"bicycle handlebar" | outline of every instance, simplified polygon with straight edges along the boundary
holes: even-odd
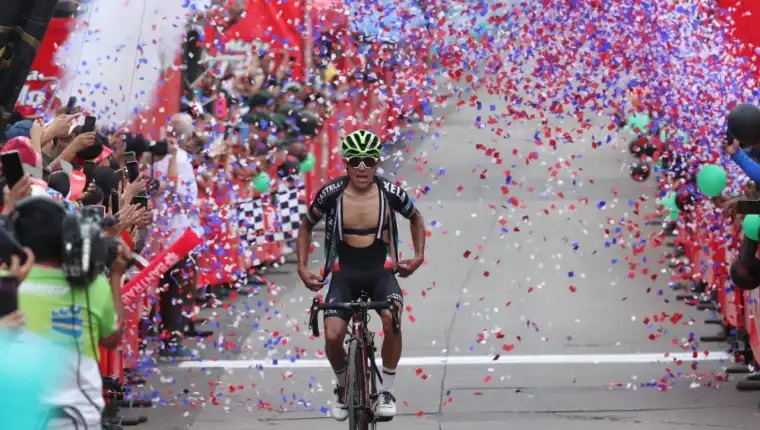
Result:
[[[351,312],[370,310],[391,310],[393,330],[394,335],[398,335],[400,331],[399,309],[395,302],[391,300],[385,301],[354,302],[332,303],[320,303],[319,298],[314,296],[311,308],[311,312],[309,325],[315,337],[319,337],[318,315],[320,311],[329,310],[347,310]]]
[[[319,310],[352,310],[354,311],[363,309],[370,310],[377,310],[390,309],[394,307],[392,302],[380,301],[372,301],[370,302],[358,302],[336,303],[323,303],[318,305]]]

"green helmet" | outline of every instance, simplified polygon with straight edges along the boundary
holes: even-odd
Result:
[[[373,133],[365,130],[358,130],[351,133],[344,138],[341,143],[341,147],[344,158],[359,157],[366,157],[379,158],[381,154],[381,147],[382,145],[379,137]]]

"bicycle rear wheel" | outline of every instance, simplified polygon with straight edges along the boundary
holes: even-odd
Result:
[[[348,378],[346,386],[347,392],[347,403],[349,419],[349,426],[350,430],[368,430],[369,426],[365,402],[366,397],[365,388],[365,379],[366,375],[361,348],[361,344],[358,339],[354,339],[349,343],[348,356]]]

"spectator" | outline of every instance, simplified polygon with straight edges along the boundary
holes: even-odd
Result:
[[[152,179],[157,180],[160,184],[158,191],[153,197],[153,204],[159,213],[155,228],[153,252],[159,252],[163,245],[170,244],[177,240],[187,228],[194,228],[199,235],[203,236],[203,231],[199,229],[198,192],[195,174],[191,161],[186,151],[180,148],[183,141],[189,137],[186,130],[171,130],[166,143],[166,153],[156,144],[149,155]],[[159,352],[159,359],[191,359],[195,354],[181,344],[188,316],[189,296],[193,297],[195,288],[193,284],[195,265],[193,255],[188,255],[165,273],[160,282],[159,303],[161,317],[163,346]]]
[[[83,286],[70,286],[63,268],[65,258],[62,254],[64,239],[63,223],[66,208],[51,199],[44,197],[36,200],[23,202],[16,206],[14,217],[14,229],[20,244],[30,249],[36,261],[19,290],[19,306],[26,318],[27,328],[30,333],[49,338],[64,346],[69,354],[61,358],[70,362],[69,372],[60,384],[45,396],[46,405],[59,410],[57,416],[52,419],[50,428],[100,428],[104,403],[102,395],[102,381],[98,365],[99,355],[98,345],[110,348],[117,347],[122,333],[117,327],[117,315],[112,295],[112,284],[121,285],[121,277],[126,269],[125,259],[121,255],[112,267],[110,283],[103,275],[98,276],[91,285]]]

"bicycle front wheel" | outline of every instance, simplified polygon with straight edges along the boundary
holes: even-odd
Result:
[[[361,343],[357,338],[349,343],[348,354],[348,378],[346,386],[347,392],[347,403],[349,419],[349,426],[350,430],[368,430],[369,426],[366,411],[365,399],[366,375],[361,346]]]

